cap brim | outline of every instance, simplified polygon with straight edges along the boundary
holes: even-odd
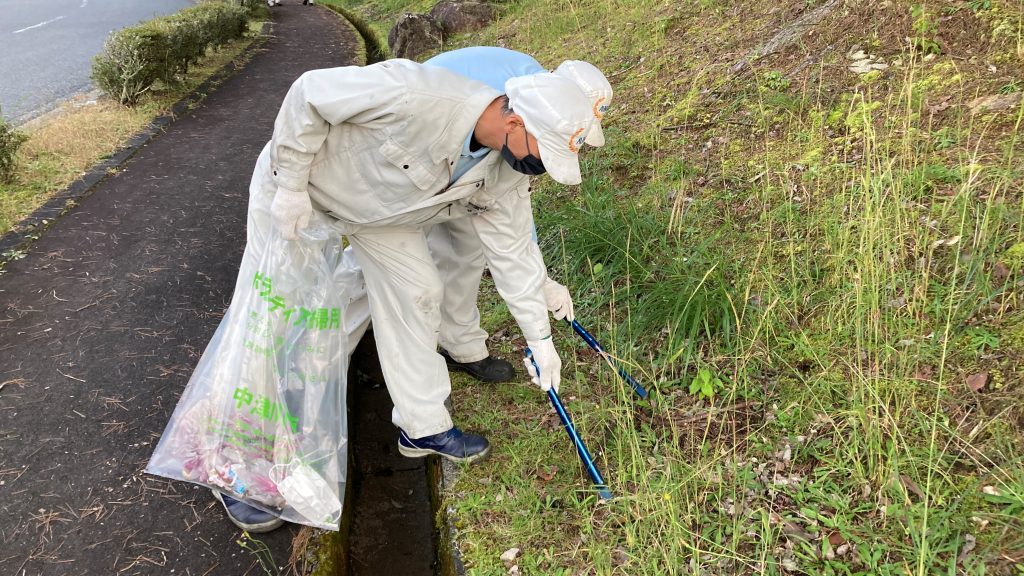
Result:
[[[595,121],[590,129],[585,140],[586,144],[596,147],[602,147],[605,143],[605,139],[600,122]]]
[[[542,139],[538,141],[542,161],[547,172],[555,181],[567,185],[579,185],[582,181],[578,155],[567,150],[561,142],[553,144]]]

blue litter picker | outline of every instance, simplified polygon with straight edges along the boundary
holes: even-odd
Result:
[[[551,388],[547,393],[549,399],[559,417],[577,452],[601,499],[606,500],[612,499],[613,495],[607,486],[591,455],[576,430],[568,413],[555,389]],[[532,351],[526,347],[525,354],[539,374],[539,368],[533,358]]]
[[[566,323],[570,325],[575,332],[596,352],[603,358],[610,367],[617,371],[618,375],[626,382],[641,399],[646,399],[648,396],[648,391],[640,384],[605,351],[592,335],[575,320],[570,321],[565,319]]]

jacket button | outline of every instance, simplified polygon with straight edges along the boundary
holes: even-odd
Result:
[[[409,167],[409,165],[405,164],[407,165],[403,165],[403,169],[408,169]]]
[[[278,176],[276,175],[278,174],[276,170],[274,170],[273,173],[274,176]]]

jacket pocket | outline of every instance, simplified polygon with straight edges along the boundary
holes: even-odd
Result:
[[[387,206],[413,206],[424,198],[424,193],[438,186],[443,186],[429,169],[392,140],[388,139],[381,147],[362,150],[353,155],[354,167],[362,177],[367,187],[381,204]]]
[[[390,164],[394,168],[401,172],[421,190],[427,190],[437,186],[438,179],[434,171],[428,166],[424,166],[415,156],[392,139],[388,139],[380,148],[380,153]]]

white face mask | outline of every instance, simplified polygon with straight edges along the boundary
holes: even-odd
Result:
[[[306,464],[294,460],[287,466],[290,470],[282,481],[276,481],[273,474],[269,475],[281,494],[285,499],[288,505],[305,518],[314,522],[328,522],[332,523],[337,520],[342,507],[341,503],[326,480]]]

